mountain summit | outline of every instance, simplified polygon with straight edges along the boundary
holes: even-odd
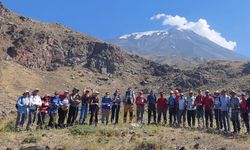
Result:
[[[149,55],[172,56],[181,57],[194,58],[204,58],[210,60],[241,60],[247,58],[243,56],[234,51],[230,50],[218,45],[204,37],[201,36],[189,30],[181,30],[174,28],[166,30],[152,31],[142,32],[138,32],[121,36],[118,39],[110,41],[115,44],[116,44],[126,50],[135,53],[143,55]]]

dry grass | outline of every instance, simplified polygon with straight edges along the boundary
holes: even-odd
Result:
[[[238,149],[245,150],[249,149],[250,143],[250,138],[242,134],[236,137],[228,137],[203,131],[187,129],[175,128],[160,126],[149,126],[139,125],[139,126],[124,124],[119,124],[118,126],[108,125],[110,126],[98,125],[97,127],[85,125],[83,126],[75,126],[69,129],[47,130],[39,130],[32,132],[26,132],[26,131],[17,133],[12,131],[8,132],[4,131],[0,131],[0,149],[5,149],[8,147],[15,149],[22,147],[35,146],[47,146],[51,148],[58,147],[62,147],[65,149],[135,149],[139,150],[143,149],[147,150],[152,149],[179,149],[184,146],[188,149],[194,149],[194,145],[199,145],[199,149],[218,149],[224,147],[228,149]]]

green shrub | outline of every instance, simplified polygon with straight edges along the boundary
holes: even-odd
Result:
[[[96,132],[96,131],[95,127],[91,126],[73,126],[73,127],[69,129],[70,133],[74,135],[86,135],[95,134]]]
[[[109,137],[112,136],[119,136],[121,132],[120,133],[121,130],[115,128],[104,126],[106,127],[102,127],[97,131],[101,134],[100,135]]]
[[[15,122],[14,121],[10,121],[6,123],[2,122],[0,124],[0,132],[15,132]]]

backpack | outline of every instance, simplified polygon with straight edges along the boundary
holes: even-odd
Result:
[[[22,96],[19,98],[18,99],[16,102],[16,106],[15,104],[16,109],[18,109],[18,100],[21,99],[21,103],[23,103],[23,98],[25,97]]]

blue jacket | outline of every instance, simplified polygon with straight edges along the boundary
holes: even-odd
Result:
[[[58,109],[62,104],[61,103],[61,99],[59,98],[53,97],[51,98],[50,107],[50,112],[55,113],[59,110]],[[57,103],[58,106],[56,106]]]
[[[150,95],[152,94],[148,95],[147,100],[148,100],[148,104],[151,105],[155,105],[157,100],[156,96],[154,95],[156,94]]]
[[[167,104],[170,108],[174,108],[175,106],[175,98],[172,96],[171,95],[168,99]]]
[[[17,108],[17,111],[21,113],[27,113],[28,111],[29,110],[27,106],[29,105],[29,97],[26,97],[22,96],[20,97],[19,97],[16,104]]]
[[[112,109],[111,108],[112,99],[110,98],[103,97],[101,102],[102,104],[102,109],[106,109],[104,110],[108,109]]]

